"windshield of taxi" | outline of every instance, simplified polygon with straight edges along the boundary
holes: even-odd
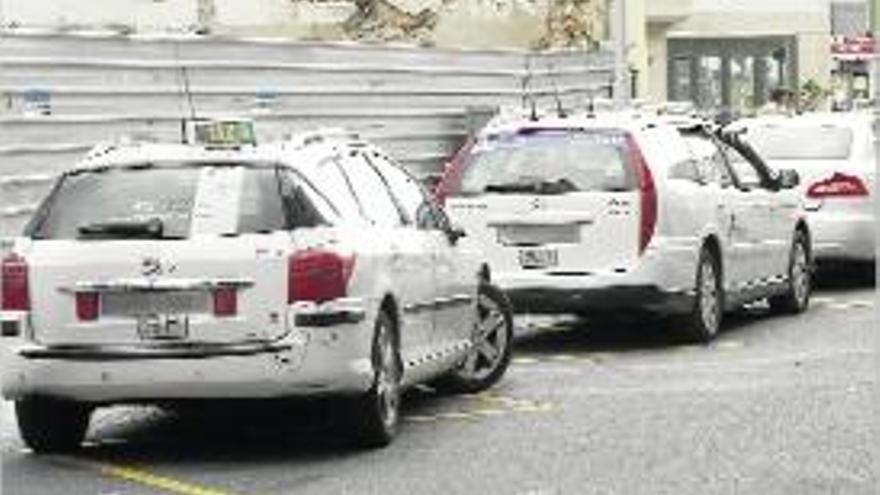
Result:
[[[636,181],[627,164],[626,141],[623,133],[611,131],[557,130],[538,130],[495,137],[477,145],[464,169],[457,194],[508,193],[559,194],[588,191],[624,191],[634,189]]]
[[[850,156],[854,137],[851,129],[833,125],[805,125],[789,126],[769,124],[749,127],[745,138],[759,153],[764,159],[773,160],[847,160]]]

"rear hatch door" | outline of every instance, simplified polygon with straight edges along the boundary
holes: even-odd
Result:
[[[240,166],[171,166],[91,171],[65,177],[29,228],[31,242],[25,254],[30,272],[32,319],[36,341],[44,344],[147,345],[194,342],[224,344],[275,340],[286,334],[285,315],[287,300],[287,257],[292,248],[291,234],[283,230],[284,221],[275,169]]]
[[[523,271],[578,275],[601,270],[625,270],[635,262],[639,255],[640,198],[637,173],[629,164],[628,139],[624,133],[612,130],[561,130],[536,131],[496,137],[477,146],[463,171],[455,194],[446,200],[452,219],[486,246],[488,258],[496,271]]]

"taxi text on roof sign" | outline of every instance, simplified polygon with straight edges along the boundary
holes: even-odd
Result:
[[[186,142],[193,144],[223,148],[245,146],[256,146],[256,139],[253,121],[242,119],[220,119],[218,120],[189,120],[185,122],[186,134]]]

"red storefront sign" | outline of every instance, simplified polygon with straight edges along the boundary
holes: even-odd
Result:
[[[863,60],[872,58],[876,54],[877,42],[872,36],[841,36],[832,38],[831,46],[831,50],[833,58],[848,60]]]

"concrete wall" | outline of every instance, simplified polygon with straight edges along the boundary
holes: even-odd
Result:
[[[436,174],[469,134],[480,128],[499,107],[522,108],[525,97],[532,96],[541,108],[552,108],[558,96],[566,109],[585,110],[591,97],[608,98],[611,79],[611,59],[608,53],[580,51],[460,50],[345,43],[272,41],[215,36],[107,36],[43,33],[0,35],[0,238],[17,232],[59,172],[69,168],[97,143],[131,138],[178,141],[181,118],[192,108],[200,117],[239,116],[255,120],[259,141],[279,140],[287,133],[321,127],[344,127],[355,131],[379,145],[421,178]],[[190,97],[183,91],[185,74]]]

